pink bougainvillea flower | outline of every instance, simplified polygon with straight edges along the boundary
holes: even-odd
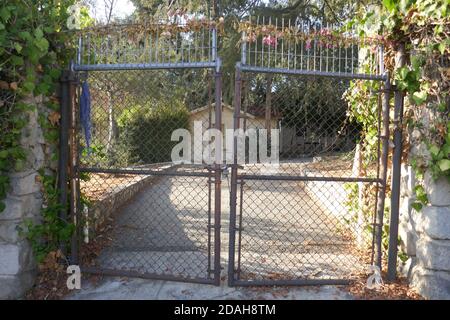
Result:
[[[331,35],[331,31],[329,29],[325,28],[323,29],[321,29],[320,32],[321,35],[326,36]]]
[[[307,40],[306,41],[306,50],[310,50],[311,48],[311,40],[309,39]]]
[[[276,47],[277,43],[277,38],[273,36],[269,35],[263,38],[263,44],[268,46],[275,47]]]

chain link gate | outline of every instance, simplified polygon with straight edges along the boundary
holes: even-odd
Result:
[[[390,80],[383,68],[383,47],[375,43],[369,53],[362,53],[358,40],[344,47],[339,43],[330,47],[318,40],[285,39],[253,33],[252,28],[263,30],[260,26],[281,27],[258,18],[242,33],[241,62],[237,64],[233,107],[233,130],[244,130],[244,139],[232,138],[229,232],[228,253],[228,285],[284,285],[345,284],[363,272],[367,264],[380,266],[388,149]],[[227,210],[223,207],[221,175],[227,172],[222,160],[228,163],[229,149],[223,154],[227,157],[213,165],[174,163],[171,157],[178,140],[171,137],[175,129],[184,129],[195,134],[195,121],[201,121],[201,135],[209,128],[224,130],[221,73],[221,62],[217,54],[217,32],[214,26],[204,25],[192,31],[183,30],[167,35],[156,26],[138,31],[131,26],[115,26],[116,31],[85,32],[80,36],[76,63],[72,63],[72,75],[76,76],[76,86],[71,89],[72,109],[70,135],[71,214],[75,219],[77,231],[72,242],[72,261],[85,272],[215,284],[220,285],[221,262],[221,215]],[[380,83],[379,90],[370,97],[378,106],[371,116],[379,125],[373,143],[377,150],[377,156],[364,166],[365,146],[360,143],[362,129],[347,117],[347,104],[341,97],[351,89],[355,79]],[[301,24],[302,32],[323,35],[326,29],[319,25]],[[279,144],[279,161],[274,162],[271,147]],[[372,65],[363,65],[360,57],[373,54]],[[347,194],[357,194],[358,204],[347,203]],[[257,157],[250,156],[252,138]],[[244,149],[244,161],[237,156]],[[85,95],[89,88],[90,107]],[[191,149],[206,147],[193,144]]]
[[[383,48],[377,45],[373,53],[373,65],[365,68],[376,72],[365,72],[361,66],[359,42],[346,46],[325,44],[322,39],[306,40],[275,38],[272,33],[258,34],[258,30],[284,30],[286,25],[283,20],[277,22],[258,18],[250,20],[242,34],[241,61],[236,67],[234,114],[234,130],[243,129],[245,139],[234,137],[234,155],[231,179],[230,237],[229,250],[228,285],[297,285],[344,284],[367,272],[367,264],[381,267],[382,233],[386,182],[389,125],[389,78],[383,69]],[[362,128],[347,119],[347,103],[341,98],[345,92],[352,89],[350,80],[380,81],[380,90],[372,95],[378,106],[372,115],[378,123],[378,131],[374,137],[378,155],[369,166],[361,165],[367,147],[360,144]],[[300,24],[299,29],[317,35],[332,34],[321,25]],[[279,162],[261,161],[262,157],[275,153],[270,147],[277,144],[279,149]],[[360,202],[351,209],[346,196],[355,191]],[[251,159],[247,143],[253,139],[257,156]],[[244,163],[239,162],[238,153],[245,151]],[[277,139],[270,133],[279,131]],[[240,142],[245,144],[245,148],[239,147]],[[381,88],[384,81],[384,97]],[[256,128],[256,133],[247,131]]]
[[[203,164],[173,163],[171,152],[180,137],[172,137],[175,130],[182,129],[192,132],[194,125],[191,115],[198,109],[206,110],[196,121],[202,121],[201,133],[217,124],[220,130],[221,106],[221,84],[220,61],[217,55],[217,30],[211,25],[201,25],[193,31],[184,30],[182,24],[178,23],[179,32],[165,36],[161,25],[152,25],[137,32],[129,26],[118,26],[107,32],[87,31],[80,36],[77,62],[72,65],[78,81],[73,117],[72,189],[76,191],[72,198],[72,210],[77,222],[77,230],[73,245],[73,260],[80,265],[83,272],[216,284],[220,282],[220,202],[221,196],[220,167]]]

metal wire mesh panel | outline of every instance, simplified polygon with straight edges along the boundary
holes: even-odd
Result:
[[[97,70],[102,68],[121,69],[133,67],[158,65],[161,67],[170,65],[174,67],[181,64],[197,67],[207,67],[216,60],[216,40],[218,23],[194,17],[190,19],[179,18],[175,21],[157,22],[151,22],[136,24],[112,25],[83,30],[79,35],[77,57],[76,64],[84,69],[92,69]]]
[[[162,163],[170,163],[172,149],[179,141],[172,141],[172,134],[174,130],[181,129],[191,130],[195,121],[200,121],[202,126],[202,132],[210,126],[209,115],[214,111],[213,98],[213,80],[207,70],[191,70],[139,71],[111,71],[93,72],[83,75],[89,85],[91,100],[91,110],[89,119],[82,118],[81,126],[84,134],[80,140],[82,150],[79,165],[87,167],[144,169],[147,164]]]
[[[250,150],[246,150],[245,165],[241,173],[262,175],[266,174],[323,177],[355,177],[376,178],[378,163],[375,157],[361,159],[367,155],[371,155],[378,147],[377,132],[373,132],[372,144],[362,144],[362,126],[348,116],[349,107],[344,97],[353,88],[348,80],[342,79],[308,78],[292,75],[278,74],[244,73],[242,81],[241,126],[245,131],[254,130],[257,147],[255,156],[250,158]],[[368,112],[375,123],[379,120],[379,109],[376,108]],[[366,163],[363,167],[358,163],[354,163],[355,153],[359,154],[360,162]],[[375,92],[371,98],[376,105],[380,97]],[[267,141],[268,147],[262,144]],[[247,140],[247,144],[253,143]]]
[[[201,134],[211,126],[211,115],[214,111],[214,79],[208,70],[171,69],[154,71],[143,70],[80,72],[78,151],[78,173],[80,188],[80,216],[83,228],[81,236],[84,243],[81,252],[82,263],[86,271],[123,275],[213,283],[215,279],[214,270],[214,245],[216,238],[211,230],[216,223],[213,212],[215,194],[212,180],[213,170],[202,164],[175,163],[172,158],[172,149],[180,141],[172,137],[173,132],[180,129],[192,133],[194,121],[200,123]],[[89,91],[90,107],[84,100]]]
[[[304,21],[300,19],[290,19],[255,16],[240,24],[240,29],[242,33],[241,42],[241,63],[248,70],[257,69],[269,71],[274,70],[289,72],[299,71],[305,74],[331,74],[355,77],[361,76],[380,75],[384,74],[383,65],[383,39],[359,36],[357,30],[349,26],[343,25],[325,24],[319,21]],[[371,64],[365,63],[370,55]]]
[[[254,139],[247,138],[245,163],[239,163],[234,182],[237,200],[234,214],[235,226],[230,229],[233,240],[230,249],[232,268],[230,275],[232,284],[247,285],[343,283],[366,271],[367,265],[372,263],[374,251],[374,234],[380,178],[379,157],[373,156],[380,147],[380,132],[372,132],[372,140],[362,136],[363,129],[357,121],[348,116],[349,104],[344,100],[347,93],[354,89],[355,84],[343,78],[317,78],[286,74],[244,72],[240,78],[241,84],[237,101],[240,115],[239,126],[251,137],[251,130],[255,130]],[[379,93],[374,92],[368,114],[376,124],[380,120]],[[251,156],[251,143],[256,143],[256,156]]]
[[[212,279],[212,265],[214,237],[211,233],[211,226],[210,202],[211,190],[209,177],[163,176],[156,177],[151,175],[122,178],[128,182],[124,187],[134,194],[122,206],[118,208],[100,224],[98,219],[90,220],[98,224],[93,242],[102,245],[102,250],[98,253],[98,257],[89,264],[102,270],[119,272],[124,275],[131,275],[136,274],[152,276],[156,278],[170,277],[184,279]],[[94,206],[94,214],[104,214],[104,210],[113,209],[98,201]],[[99,187],[103,179],[95,179],[90,187]],[[137,183],[140,187],[136,188]]]
[[[315,181],[307,182],[275,180],[243,180],[240,192],[238,223],[239,229],[236,260],[236,280],[246,281],[271,280],[275,281],[292,280],[317,280],[322,281],[352,279],[365,270],[366,265],[370,263],[371,223],[362,212],[352,212],[345,207],[344,183],[332,182],[323,183]]]

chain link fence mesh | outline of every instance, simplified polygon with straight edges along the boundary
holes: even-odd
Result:
[[[241,109],[243,114],[240,125],[245,130],[256,128],[258,137],[265,128],[269,134],[279,132],[279,163],[260,163],[265,151],[258,146],[258,162],[245,164],[238,170],[237,187],[236,231],[235,264],[234,268],[235,280],[245,281],[318,280],[350,279],[363,272],[370,261],[373,250],[373,231],[378,185],[376,181],[378,170],[378,158],[364,158],[369,148],[376,151],[380,146],[377,132],[371,144],[362,143],[362,128],[355,120],[349,117],[347,102],[344,98],[346,91],[352,89],[349,81],[342,79],[310,78],[278,74],[250,73],[242,74]],[[378,120],[379,110],[375,107],[371,116]],[[273,137],[268,142],[274,147]],[[379,98],[375,92],[373,99]]]
[[[85,244],[82,249],[83,263],[87,266],[101,271],[124,275],[146,275],[179,279],[213,280],[214,236],[211,230],[215,222],[212,210],[214,203],[214,192],[211,169],[203,165],[173,164],[171,157],[172,148],[180,141],[172,141],[172,132],[177,129],[193,130],[193,121],[201,121],[202,133],[211,126],[211,116],[214,112],[214,78],[209,70],[153,70],[99,71],[79,74],[80,81],[88,83],[91,99],[91,109],[87,118],[81,117],[78,134],[79,152],[80,191],[82,196],[83,238]]]

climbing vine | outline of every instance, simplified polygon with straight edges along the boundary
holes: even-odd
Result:
[[[405,92],[407,99],[405,105],[405,132],[410,143],[407,147],[421,146],[426,152],[416,152],[410,162],[419,172],[430,171],[435,179],[443,176],[450,179],[450,147],[449,114],[450,102],[449,98],[450,80],[449,58],[450,48],[450,29],[449,2],[445,0],[384,0],[382,10],[365,12],[359,22],[360,33],[369,35],[378,34],[383,34],[391,46],[387,48],[386,66],[393,76],[397,88]],[[377,90],[376,84],[366,82],[365,86],[359,81],[353,84],[359,90],[352,90],[346,97],[350,105],[350,115],[357,117],[357,121],[364,121],[368,126],[366,133],[373,131],[377,124],[373,121],[371,126],[355,107],[366,101],[364,96],[370,97],[372,91]],[[394,53],[400,43],[406,44],[406,65],[394,70]],[[372,100],[371,107],[367,112],[371,113],[376,102]]]
[[[382,36],[385,40],[385,65],[398,89],[404,92],[406,96],[404,110],[404,140],[403,161],[412,165],[420,179],[427,171],[435,179],[444,177],[450,180],[450,124],[449,120],[450,96],[450,29],[449,2],[445,0],[383,0],[383,6],[360,13],[358,18],[354,21],[361,35],[371,37]],[[365,154],[362,155],[365,167],[375,160],[377,150],[374,146],[376,139],[377,122],[374,117],[378,102],[373,97],[373,93],[380,89],[378,83],[365,81],[354,81],[345,96],[349,106],[349,116],[363,125],[364,133],[361,143]],[[428,202],[424,187],[420,181],[415,187],[416,201],[412,206],[418,211]],[[405,66],[395,69],[395,54],[399,47],[405,45]],[[349,203],[357,202],[357,193],[351,193]],[[386,231],[383,238],[387,238]]]
[[[68,16],[67,8],[75,2],[72,0],[56,2],[52,0],[29,1],[11,0],[0,6],[0,128],[2,133],[0,137],[0,214],[5,208],[4,200],[10,187],[8,172],[26,170],[27,152],[21,145],[22,129],[28,124],[29,112],[38,111],[38,121],[44,135],[48,163],[54,163],[58,156],[55,146],[58,144],[59,102],[57,91],[61,71],[69,62],[74,53],[72,49],[72,35],[65,29]],[[26,222],[22,231],[30,241],[38,260],[42,260],[48,252],[55,249],[58,243],[68,239],[72,229],[71,223],[59,219],[58,213],[62,206],[58,203],[57,175],[55,171],[48,168],[40,169],[38,179],[42,187],[44,198],[42,210],[42,221],[37,224],[30,220]],[[33,97],[41,97],[37,100],[43,102],[43,106],[28,102]],[[84,9],[80,12],[85,18],[88,12]]]

